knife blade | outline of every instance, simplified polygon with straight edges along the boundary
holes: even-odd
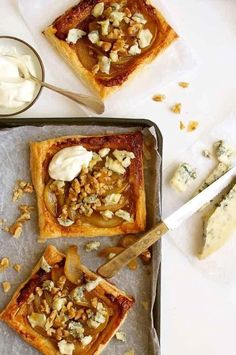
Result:
[[[232,178],[236,176],[236,166],[234,166],[221,177],[185,204],[172,214],[166,218],[165,218],[153,228],[142,236],[139,240],[102,266],[98,268],[97,273],[104,277],[108,278],[112,277],[123,267],[129,263],[129,262],[151,246],[170,230],[177,228],[182,223],[192,215],[198,211],[199,209],[216,196],[225,188],[229,185],[232,180]]]

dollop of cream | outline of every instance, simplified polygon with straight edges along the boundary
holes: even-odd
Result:
[[[67,147],[60,150],[54,155],[49,165],[49,175],[53,180],[71,181],[78,175],[83,167],[88,167],[90,161],[91,161],[93,153],[87,150],[81,145],[76,145],[78,146]]]
[[[21,77],[19,68],[19,64],[21,63],[29,68],[32,74],[35,75],[35,71],[33,66],[32,59],[29,55],[20,55],[14,52],[14,56],[0,53],[0,107],[9,108],[16,108],[20,107],[29,102],[33,100],[36,84],[31,80],[26,79]]]

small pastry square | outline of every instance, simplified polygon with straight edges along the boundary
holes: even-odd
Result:
[[[81,237],[110,236],[141,232],[145,229],[146,219],[146,212],[143,167],[143,140],[142,133],[138,131],[134,133],[115,135],[93,136],[71,136],[55,138],[40,142],[34,142],[30,143],[31,153],[30,162],[33,183],[37,196],[40,242],[48,238],[65,237]]]
[[[74,71],[85,84],[102,98],[104,98],[121,87],[140,69],[155,58],[175,40],[178,36],[159,11],[152,6],[148,0],[119,0],[115,1],[107,0],[102,1],[98,0],[82,0],[76,5],[68,10],[61,16],[54,21],[52,25],[45,29],[44,34],[67,63],[71,66]]]
[[[33,269],[31,276],[18,288],[9,304],[0,315],[0,319],[5,322],[12,328],[28,343],[44,354],[50,355],[63,354],[70,355],[83,353],[97,355],[104,349],[125,319],[130,308],[134,303],[133,299],[106,281],[102,279],[82,265],[78,266],[81,276],[77,284],[73,284],[66,276],[66,268],[67,258],[54,247],[49,245],[46,249],[41,259]]]

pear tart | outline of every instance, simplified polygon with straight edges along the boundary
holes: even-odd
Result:
[[[133,304],[134,300],[121,291],[80,264],[80,260],[75,246],[69,247],[66,257],[53,246],[47,246],[43,256],[33,270],[29,279],[19,287],[7,307],[0,315],[0,319],[6,322],[27,342],[44,354],[50,355],[63,354],[67,355],[92,354],[99,354],[109,342],[125,319],[130,308]]]
[[[45,35],[56,48],[62,56],[72,67],[76,73],[82,79],[103,99],[112,92],[122,86],[139,67],[151,61],[172,42],[178,37],[174,30],[169,25],[161,14],[147,0],[130,0],[114,1],[82,0],[79,4],[70,9],[64,14],[55,20],[53,24],[44,31]]]
[[[143,159],[142,155],[143,139],[141,131],[136,133],[104,136],[70,136],[56,138],[41,142],[31,142],[31,168],[33,184],[37,195],[40,236],[40,240],[56,237],[103,236],[109,236],[140,232],[145,229],[146,215],[143,169]]]

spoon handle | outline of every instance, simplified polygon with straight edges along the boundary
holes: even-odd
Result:
[[[157,241],[161,239],[162,236],[168,232],[168,228],[163,221],[156,225],[156,226],[146,233],[136,242],[113,258],[109,261],[98,268],[97,273],[101,276],[106,278],[110,278],[117,274],[120,269],[128,264],[130,261],[138,256]]]
[[[96,113],[98,114],[102,114],[103,113],[105,108],[103,103],[102,100],[96,97],[85,95],[79,94],[62,89],[50,84],[43,82],[34,77],[33,79],[39,83],[41,85],[66,97],[80,104],[90,108],[92,110]]]

